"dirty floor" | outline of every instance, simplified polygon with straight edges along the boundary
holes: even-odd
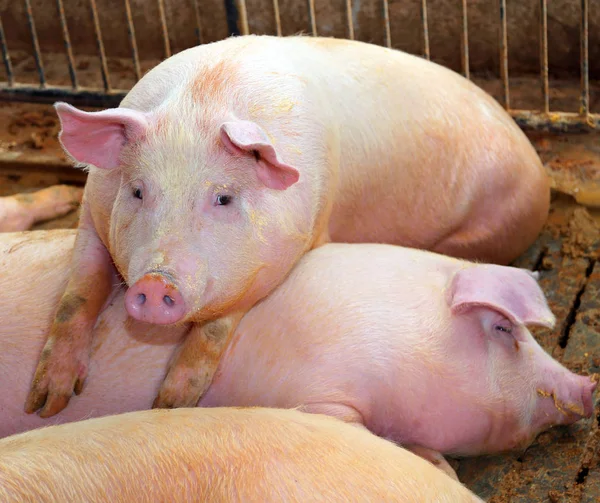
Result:
[[[541,271],[540,283],[557,318],[555,330],[537,329],[532,332],[547,351],[573,371],[584,374],[600,372],[600,211],[589,209],[576,202],[600,207],[600,143],[597,136],[553,136],[530,134],[531,139],[552,178],[554,192],[551,212],[547,225],[536,242],[514,265]],[[452,461],[461,481],[490,503],[514,502],[589,503],[600,501],[600,403],[597,399],[594,417],[568,427],[557,427],[541,435],[526,451],[498,456]],[[60,183],[83,185],[86,176],[81,172],[70,168],[56,141],[58,127],[51,108],[41,105],[8,104],[0,108],[0,196],[20,192],[26,192]],[[36,225],[35,229],[70,228],[76,226],[78,212],[74,211],[64,217]]]

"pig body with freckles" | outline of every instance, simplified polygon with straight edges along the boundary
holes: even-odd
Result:
[[[174,503],[197,501],[222,502],[240,502],[321,501],[325,502],[378,501],[449,503],[483,503],[474,494],[415,455],[367,432],[322,415],[307,414],[294,410],[220,408],[210,409],[186,409],[144,411],[87,420],[69,425],[51,426],[0,440],[0,500],[6,502],[49,502],[76,501],[116,503],[168,501]]]
[[[532,274],[519,269],[467,262],[418,250],[375,244],[329,244],[307,253],[281,286],[244,316],[200,406],[260,406],[290,408],[331,415],[398,442],[453,473],[440,454],[469,455],[498,452],[526,446],[537,433],[555,424],[568,424],[591,414],[594,383],[590,378],[574,375],[543,351],[528,331],[525,324],[552,324],[554,319]],[[6,392],[0,395],[0,437],[44,426],[46,420],[25,413],[20,406],[27,393],[27,384],[72,266],[69,260],[75,238],[74,230],[0,235],[0,261],[6,273],[0,277],[0,306],[3,322],[0,326],[0,379]],[[94,335],[88,389],[52,420],[58,423],[149,408],[172,352],[186,334],[186,326],[150,327],[129,317],[123,304],[124,290],[120,288],[112,303],[101,313]],[[31,296],[34,283],[38,294]]]
[[[63,103],[56,106],[62,127],[60,140],[71,158],[90,168],[73,260],[74,267],[33,381],[26,409],[49,417],[66,406],[73,392],[80,393],[87,374],[92,327],[121,280],[130,287],[124,300],[131,317],[154,324],[195,323],[173,362],[157,398],[156,406],[194,405],[206,390],[231,335],[245,311],[279,285],[304,253],[329,241],[383,242],[429,249],[457,256],[504,263],[519,255],[534,240],[548,214],[549,182],[535,150],[509,116],[491,97],[459,75],[423,59],[365,43],[306,37],[241,36],[183,51],[152,69],[128,94],[117,109],[86,113]]]

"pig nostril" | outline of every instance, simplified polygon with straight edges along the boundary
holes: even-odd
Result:
[[[146,295],[142,293],[143,294],[138,294],[137,299],[139,305],[141,305],[145,304],[146,300]]]
[[[175,302],[174,301],[170,296],[166,295],[163,298],[164,303],[171,307],[173,306]]]

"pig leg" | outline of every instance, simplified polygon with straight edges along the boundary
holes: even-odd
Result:
[[[62,297],[47,341],[42,351],[26,402],[25,409],[26,413],[33,413],[41,408],[40,417],[46,418],[56,414],[66,407],[73,393],[79,394],[82,390],[84,381],[87,375],[92,331],[102,307],[106,302],[116,282],[116,272],[112,264],[110,256],[93,227],[90,213],[85,204],[72,256],[73,269],[65,292]]]
[[[83,189],[77,187],[65,185],[56,185],[31,193],[17,194],[0,198],[0,232],[13,232],[29,230],[37,222],[52,219],[67,214],[79,205],[82,197]]]
[[[219,363],[231,337],[244,313],[237,313],[205,324],[194,324],[170,363],[167,375],[152,406],[154,408],[165,408],[194,407],[209,387],[213,379]]]
[[[342,421],[364,428],[364,421],[362,415],[353,407],[338,403],[315,403],[311,404],[306,404],[298,407],[298,410],[308,413],[332,416]]]
[[[420,446],[413,445],[409,446],[403,445],[403,447],[424,459],[428,461],[448,475],[452,478],[458,481],[458,477],[455,471],[443,456],[442,454],[434,450]]]

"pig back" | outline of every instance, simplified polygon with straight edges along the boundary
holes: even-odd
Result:
[[[372,435],[366,431],[327,417],[282,410],[226,408],[209,410],[203,409],[152,410],[87,420],[67,425],[57,425],[0,440],[0,498],[4,501],[51,501],[71,499],[74,494],[86,501],[271,501],[294,500],[351,501],[355,500],[464,502],[479,501],[471,492],[427,462],[407,451]]]

